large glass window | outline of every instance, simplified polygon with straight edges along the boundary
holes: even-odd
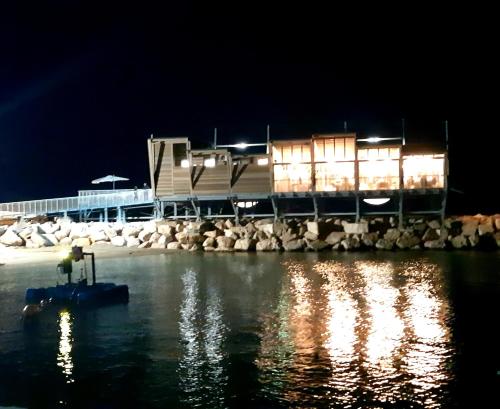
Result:
[[[354,138],[322,138],[313,140],[314,147],[315,175],[316,191],[346,191],[355,189],[355,182],[354,178],[355,174],[355,142]]]
[[[278,144],[273,146],[274,180],[274,190],[277,192],[306,192],[311,190],[311,148],[309,144],[305,143],[291,143],[289,144]]]
[[[359,173],[359,190],[394,190],[399,189],[399,162],[400,152],[399,148],[387,147],[379,147],[375,148],[358,149]]]
[[[438,154],[436,155],[417,155],[405,156],[403,159],[403,176],[404,187],[407,189],[432,188],[444,188],[444,154]]]

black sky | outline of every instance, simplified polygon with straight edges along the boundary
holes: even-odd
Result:
[[[391,137],[400,133],[400,118],[406,118],[408,142],[443,141],[443,120],[449,119],[450,131],[451,186],[466,192],[454,200],[468,210],[488,212],[499,210],[491,195],[482,192],[495,174],[497,152],[493,148],[498,126],[495,112],[497,84],[495,72],[495,27],[491,22],[492,11],[419,4],[405,8],[357,5],[342,7],[332,1],[328,7],[275,5],[246,2],[189,4],[185,2],[155,4],[143,2],[134,3],[67,1],[20,2],[0,11],[0,202],[72,195],[79,189],[91,188],[90,180],[111,173],[131,178],[128,188],[148,181],[146,137],[187,135],[199,146],[207,144],[216,125],[222,142],[264,140],[266,124],[271,124],[272,137],[278,139],[341,130],[345,119],[352,131]]]

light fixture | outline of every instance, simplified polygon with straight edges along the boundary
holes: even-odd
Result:
[[[357,139],[358,143],[359,142],[377,143],[383,141],[398,140],[402,140],[402,138],[398,137],[387,137],[371,136],[373,137],[363,138]]]
[[[260,158],[257,160],[257,164],[260,166],[264,166],[268,165],[268,158]]]
[[[237,143],[239,144],[235,144],[234,146],[239,149],[245,149],[249,146],[248,145],[247,143]]]
[[[189,168],[189,161],[188,159],[184,159],[182,160],[181,161],[181,167],[184,168]]]
[[[240,201],[236,203],[239,208],[249,208],[254,206],[259,202],[255,201]]]
[[[204,160],[204,166],[207,167],[215,167],[216,164],[215,159],[216,158],[209,158]]]
[[[390,201],[390,198],[367,198],[363,199],[364,202],[371,205],[381,205],[385,204]]]

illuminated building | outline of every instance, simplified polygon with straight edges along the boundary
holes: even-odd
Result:
[[[152,188],[158,209],[163,213],[168,205],[173,207],[171,217],[213,217],[222,215],[211,213],[215,202],[230,202],[233,213],[224,216],[240,216],[243,208],[248,216],[287,216],[302,215],[307,216],[332,215],[355,216],[357,220],[364,214],[388,214],[399,215],[401,221],[403,214],[418,213],[435,213],[444,216],[447,188],[447,150],[443,148],[403,145],[401,138],[385,138],[375,137],[360,139],[355,133],[316,134],[307,139],[279,140],[258,144],[214,145],[214,149],[192,150],[189,138],[152,138],[148,140],[149,162]],[[309,200],[312,205],[312,211],[289,212],[282,205],[298,199]],[[326,202],[334,202],[341,199],[352,201],[349,211],[324,210]],[[272,205],[272,213],[266,214],[255,213],[255,204],[268,200]],[[242,154],[239,150],[252,146],[261,146],[266,153]],[[176,211],[179,204],[189,205],[191,210],[182,215]],[[412,207],[410,201],[416,198],[421,200],[418,208]],[[388,210],[380,208],[387,202],[393,206]],[[242,203],[254,203],[249,206]]]

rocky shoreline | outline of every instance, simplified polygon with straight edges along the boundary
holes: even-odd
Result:
[[[158,220],[145,222],[117,223],[104,223],[100,222],[78,223],[65,218],[40,223],[19,221],[9,226],[0,226],[0,247],[13,247],[38,248],[56,246],[77,246],[88,247],[98,243],[121,247],[197,251],[329,251],[431,249],[471,249],[494,250],[500,247],[500,215],[488,216],[478,215],[473,216],[459,216],[446,218],[443,223],[436,219],[412,218],[406,219],[404,227],[398,227],[395,218],[376,217],[361,220],[357,223],[341,218],[320,219],[316,221],[296,218],[280,220],[268,219],[243,219],[238,226],[230,219],[195,222],[187,221]]]

